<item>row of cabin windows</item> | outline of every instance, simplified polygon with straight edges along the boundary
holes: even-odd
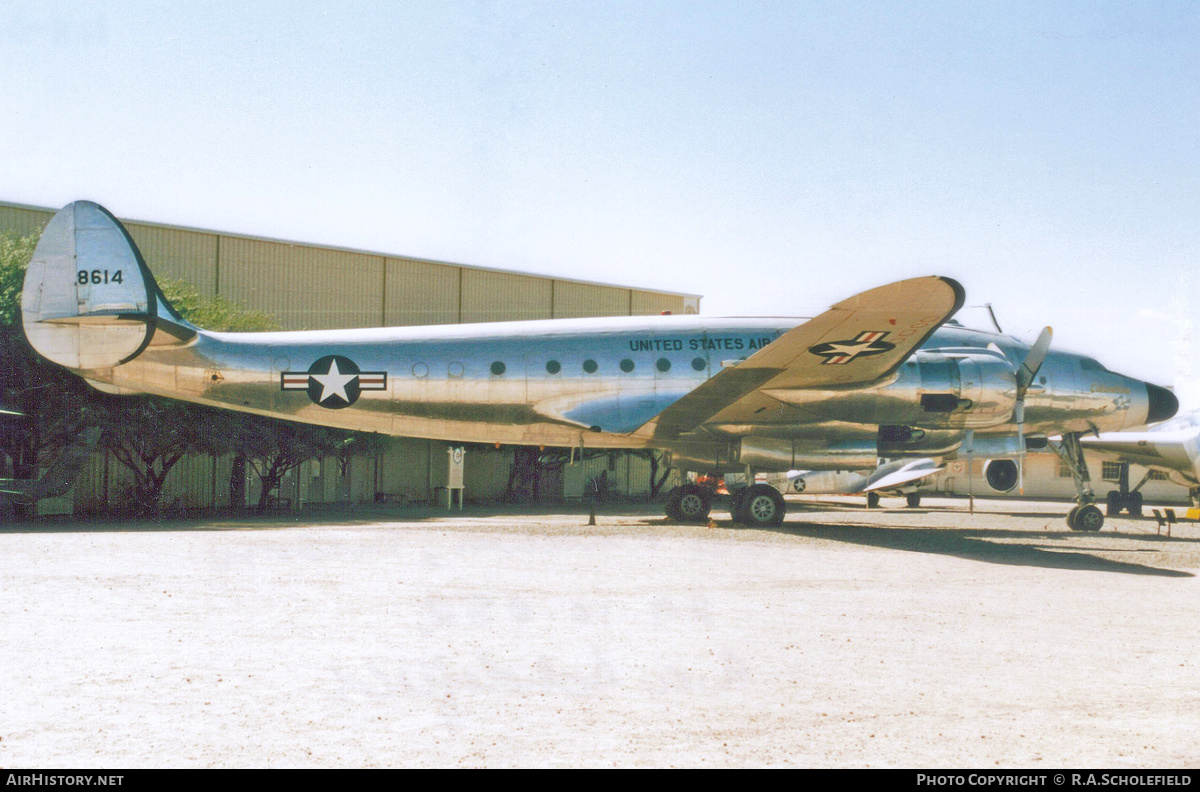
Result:
[[[599,368],[598,362],[592,359],[587,359],[582,363],[582,368],[585,373],[592,374],[596,373]],[[546,364],[546,371],[551,375],[559,374],[563,368],[559,360],[549,360]],[[506,373],[506,364],[502,361],[494,361],[490,367],[491,373],[498,376]],[[655,366],[659,372],[666,373],[671,369],[671,361],[666,358],[660,358],[656,361]],[[636,369],[633,359],[625,358],[618,364],[622,372],[629,373]],[[707,367],[707,362],[704,358],[696,357],[691,362],[692,368],[697,371],[704,371]]]

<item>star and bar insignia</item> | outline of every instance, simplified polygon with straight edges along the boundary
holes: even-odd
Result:
[[[880,354],[894,349],[895,345],[883,340],[889,333],[885,331],[864,331],[851,340],[827,342],[812,346],[807,350],[813,354],[824,358],[821,365],[838,365],[848,363],[860,357]]]
[[[340,409],[350,406],[358,399],[361,392],[367,390],[387,390],[387,372],[362,372],[351,359],[340,355],[327,355],[316,360],[306,372],[281,371],[281,391],[305,390],[312,401],[319,406],[331,409]]]

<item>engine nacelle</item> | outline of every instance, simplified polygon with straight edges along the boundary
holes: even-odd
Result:
[[[766,471],[784,471],[796,469],[813,470],[873,469],[877,463],[878,453],[876,443],[867,441],[847,442],[827,446],[818,450],[813,449],[810,442],[801,442],[780,439],[747,437],[741,440],[738,450],[737,463]]]
[[[988,461],[984,469],[984,475],[988,486],[997,492],[1006,493],[1012,490],[1016,485],[1019,477],[1017,463],[1010,459],[997,459]]]
[[[911,425],[924,427],[979,428],[1000,425],[1011,420],[1016,399],[1015,369],[1002,354],[984,350],[973,350],[969,352],[937,351],[918,351],[902,369],[903,374],[890,388],[915,388],[912,399],[920,412]]]
[[[1011,422],[1016,400],[1016,381],[1014,366],[1000,351],[983,348],[955,348],[932,351],[919,350],[898,369],[888,384],[864,389],[830,390],[799,388],[769,390],[769,395],[783,402],[795,405],[803,410],[806,420],[843,421],[856,424],[903,425],[931,430],[983,429]]]

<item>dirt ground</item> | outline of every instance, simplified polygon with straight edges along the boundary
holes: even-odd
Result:
[[[1064,525],[1067,504],[986,501],[930,500],[912,511],[893,498],[871,512],[852,500],[799,498],[783,527],[772,531],[736,528],[720,515],[715,528],[668,524],[655,506],[601,514],[596,528],[578,514],[375,510],[337,515],[138,524],[61,522],[0,530],[2,560],[0,764],[7,767],[589,766],[1194,767],[1200,762],[1200,639],[1200,528],[1178,524],[1171,538],[1156,535],[1154,520],[1110,519],[1100,534],[1070,533]]]

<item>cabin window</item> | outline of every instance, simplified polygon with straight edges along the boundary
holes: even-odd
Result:
[[[707,367],[707,363],[704,358],[698,357],[692,361],[692,366],[694,370],[699,371],[703,371]]]
[[[656,367],[659,372],[666,372],[670,370],[671,364],[669,360],[665,358],[659,358],[656,363]]]
[[[546,363],[546,371],[551,374],[558,374],[561,370],[561,365],[559,361],[555,360],[551,360]]]
[[[630,373],[634,370],[635,366],[634,362],[630,359],[626,358],[621,361],[619,365],[621,370],[626,373]]]
[[[503,375],[506,370],[506,366],[504,362],[500,361],[496,361],[491,364],[490,369],[493,375]]]
[[[595,373],[598,369],[598,365],[596,361],[592,359],[586,359],[583,364],[583,369],[586,373],[591,374]]]

